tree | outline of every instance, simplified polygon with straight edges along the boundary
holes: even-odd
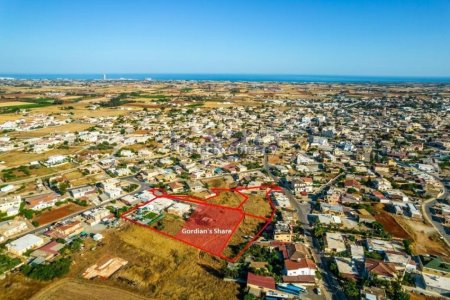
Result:
[[[390,298],[394,300],[409,300],[410,298],[409,294],[403,291],[403,289],[401,285],[398,281],[396,281],[391,284],[391,288],[388,291],[388,295],[390,295]]]
[[[359,295],[359,289],[354,281],[349,280],[345,282],[342,287],[343,288],[343,292],[349,297],[358,297]]]
[[[67,191],[67,189],[69,185],[67,182],[61,182],[58,186],[59,191],[61,195],[64,195]]]
[[[54,279],[55,278],[60,277],[68,273],[70,269],[71,262],[72,262],[70,258],[62,258],[48,264],[30,265],[29,264],[22,266],[21,271],[24,275],[33,279],[45,281]]]
[[[403,243],[405,250],[405,252],[410,255],[412,255],[412,249],[411,244],[412,244],[410,240],[405,239],[404,241],[403,239]]]

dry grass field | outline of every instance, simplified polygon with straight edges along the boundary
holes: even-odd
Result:
[[[259,229],[259,227],[266,223],[261,220],[249,217],[245,217],[234,233],[227,246],[224,250],[222,254],[228,257],[232,258],[247,244],[249,240],[255,236]]]
[[[205,180],[203,180],[201,181],[209,186],[209,188],[215,187],[213,188],[226,188],[230,187],[230,184],[234,182],[234,181],[231,176],[225,176],[220,178],[216,178]]]
[[[31,298],[33,300],[65,300],[84,299],[101,300],[105,299],[114,300],[130,300],[149,299],[140,295],[118,288],[90,283],[73,279],[64,279],[66,280],[61,280],[49,286]]]
[[[270,216],[272,212],[272,208],[269,203],[265,196],[265,191],[259,191],[254,194],[252,193],[246,195],[249,197],[242,207],[245,212],[248,213],[258,216],[265,217],[270,217]]]
[[[36,130],[20,132],[13,132],[9,135],[13,136],[11,137],[24,138],[41,137],[49,134],[66,132],[68,133],[86,130],[88,128],[92,126],[93,125],[88,124],[72,123],[68,123],[68,124],[57,126],[53,126],[42,128],[36,129]]]
[[[399,217],[395,218],[399,224],[409,233],[412,238],[413,242],[413,252],[416,254],[431,254],[445,256],[450,257],[450,250],[443,241],[440,240],[439,235],[433,227],[422,222],[418,221],[411,220]]]
[[[29,299],[43,288],[49,285],[49,282],[43,282],[35,280],[30,279],[18,273],[13,274],[9,274],[4,280],[0,280],[0,300],[16,300]]]
[[[8,101],[6,102],[0,102],[0,107],[15,106],[21,105],[25,105],[30,104],[26,102],[14,101]]]
[[[239,285],[232,283],[223,282],[219,275],[218,271],[222,266],[223,262],[199,251],[181,242],[173,240],[145,228],[131,224],[127,224],[122,228],[105,235],[104,246],[98,247],[96,251],[86,253],[81,258],[76,257],[77,265],[71,272],[71,276],[78,276],[94,261],[106,254],[118,256],[129,261],[128,265],[108,280],[94,280],[94,283],[101,283],[135,292],[152,299],[236,299]],[[217,290],[217,285],[221,287],[220,291]]]
[[[19,274],[13,274],[0,282],[0,300],[30,299],[34,294],[36,299],[62,299],[66,300],[93,299],[204,299],[238,299],[241,287],[235,283],[222,281],[219,271],[223,266],[223,261],[216,259],[180,242],[168,238],[142,227],[126,223],[123,227],[103,232],[104,238],[101,244],[96,244],[91,239],[86,240],[85,250],[75,255],[69,274],[62,279],[46,283],[28,279]],[[85,280],[80,277],[82,273],[97,260],[106,255],[111,255],[120,257],[128,261],[128,265],[119,271],[107,280],[101,279]],[[95,251],[89,250],[95,246]]]
[[[79,151],[82,147],[71,147],[68,149],[53,149],[49,151],[42,153],[31,153],[19,151],[13,151],[2,153],[0,155],[0,161],[5,161],[5,165],[8,167],[14,167],[19,166],[30,163],[30,162],[38,160],[44,160],[53,155],[70,155],[74,154]],[[70,165],[69,163],[65,165]]]
[[[166,233],[174,236],[182,229],[186,222],[181,217],[171,214],[167,213],[159,222],[152,223],[152,227],[156,228],[158,223],[162,224],[162,228],[160,230]]]
[[[237,207],[244,199],[244,197],[238,193],[234,192],[220,192],[217,196],[208,200],[208,203],[222,205],[230,207]]]

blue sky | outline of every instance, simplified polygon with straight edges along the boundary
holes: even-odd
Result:
[[[408,76],[450,76],[450,0],[416,1],[374,0],[312,1],[266,0],[150,1],[78,0],[74,1],[56,0],[0,0],[0,73],[215,73],[343,75]]]

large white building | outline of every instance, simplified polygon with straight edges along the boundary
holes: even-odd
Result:
[[[11,253],[18,255],[21,255],[27,251],[38,247],[44,244],[44,239],[40,237],[33,234],[28,234],[11,242],[7,244],[6,245],[7,250]]]

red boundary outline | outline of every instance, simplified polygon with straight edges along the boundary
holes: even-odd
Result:
[[[232,263],[237,261],[244,253],[262,233],[273,220],[276,210],[274,203],[270,198],[270,193],[283,190],[278,185],[260,185],[258,186],[227,188],[213,188],[209,189],[215,194],[203,199],[194,196],[186,195],[174,195],[168,194],[165,190],[158,188],[153,188],[148,190],[155,196],[155,198],[137,205],[122,214],[120,218],[142,227],[147,228],[162,235],[181,242],[214,256],[218,257]],[[238,253],[235,257],[227,257],[222,254],[218,255],[200,247],[194,244],[178,238],[148,225],[140,223],[126,216],[139,208],[159,198],[166,198],[184,202],[188,202],[208,206],[218,207],[238,211],[242,213],[242,217],[233,230],[222,249],[222,251],[228,246],[228,242],[233,236],[245,217],[255,218],[265,221],[265,223],[254,236]],[[265,197],[272,209],[272,212],[269,218],[247,213],[242,208],[249,198],[247,195],[241,192],[245,190],[261,190],[263,189],[268,189],[266,193]],[[218,204],[208,203],[208,200],[218,196],[222,192],[236,192],[244,198],[237,207],[232,207]],[[153,192],[159,192],[158,196]]]

